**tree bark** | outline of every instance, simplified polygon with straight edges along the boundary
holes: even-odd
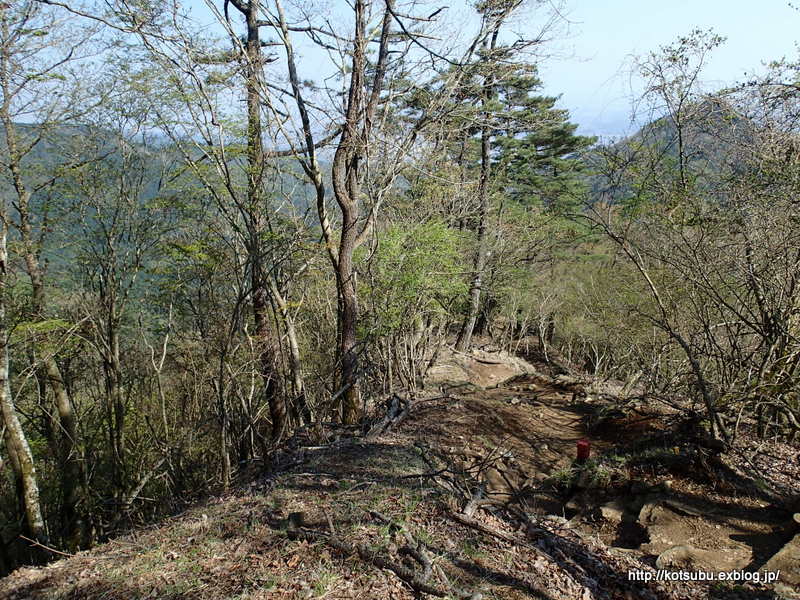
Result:
[[[6,241],[7,229],[5,225],[6,217],[5,212],[1,217],[3,223],[0,227],[0,410],[6,430],[6,444],[12,459],[11,464],[15,471],[15,477],[20,484],[27,527],[32,538],[43,543],[47,540],[46,529],[41,509],[35,465],[30,447],[20,422],[14,405],[10,387],[8,330],[6,325],[5,302],[6,267],[7,263]]]
[[[357,338],[356,332],[359,310],[353,260],[357,234],[357,224],[359,212],[359,192],[358,175],[360,158],[358,129],[364,88],[363,83],[365,63],[365,8],[363,0],[355,0],[355,36],[353,45],[351,79],[349,89],[345,122],[339,144],[335,153],[332,168],[334,194],[342,214],[342,227],[338,252],[336,275],[339,305],[339,334],[338,357],[341,362],[341,375],[338,388],[343,389],[341,415],[343,423],[352,424],[360,420],[360,392],[357,375],[358,359],[356,348]]]
[[[489,181],[491,174],[491,128],[485,123],[481,130],[481,160],[479,186],[479,208],[478,245],[474,263],[474,271],[469,294],[470,304],[456,343],[456,350],[465,351],[471,346],[472,337],[480,310],[483,280],[489,253],[488,243],[489,193]],[[487,107],[493,93],[493,78],[490,72],[484,77],[482,105],[482,118],[486,121],[490,120]],[[493,33],[484,45],[490,54],[495,49],[501,21],[498,20]]]
[[[369,95],[366,95],[365,79],[367,70],[366,49],[366,4],[364,0],[354,2],[355,30],[352,49],[352,63],[344,125],[339,144],[335,153],[332,168],[334,193],[342,214],[342,225],[336,273],[339,302],[339,339],[338,356],[341,362],[341,375],[339,388],[345,390],[342,394],[342,422],[348,424],[354,424],[361,418],[362,410],[358,377],[357,327],[359,316],[359,306],[353,258],[354,251],[363,239],[358,230],[360,211],[360,165],[365,154],[385,77],[393,4],[392,0],[386,0],[376,62]]]
[[[248,121],[247,149],[248,163],[247,216],[249,220],[248,235],[248,249],[251,267],[252,301],[256,341],[259,355],[258,362],[265,398],[269,406],[272,423],[272,440],[277,443],[287,430],[287,413],[285,399],[281,394],[276,367],[276,346],[269,322],[270,312],[268,273],[265,272],[262,238],[264,232],[262,184],[265,166],[261,124],[260,75],[263,64],[259,31],[259,0],[250,0],[246,7],[245,15],[247,31],[247,41],[246,94]]]
[[[307,425],[312,423],[312,415],[307,403],[306,393],[302,371],[302,359],[294,320],[284,297],[273,280],[270,281],[271,294],[277,304],[286,333],[287,341],[289,348],[289,365],[292,378],[293,396],[294,394],[293,409],[297,420],[302,419],[303,423]]]
[[[465,351],[471,346],[472,337],[480,310],[483,280],[483,276],[488,260],[488,223],[489,205],[488,182],[491,170],[490,161],[490,132],[487,126],[481,130],[481,169],[479,185],[479,204],[478,246],[474,264],[474,271],[470,289],[470,302],[468,310],[456,343],[456,350]]]
[[[125,424],[126,412],[123,395],[122,384],[122,372],[120,352],[119,322],[112,293],[111,297],[102,298],[107,304],[105,340],[105,348],[103,354],[103,364],[105,379],[107,410],[107,419],[109,431],[109,443],[111,451],[112,459],[114,489],[115,497],[120,498],[126,492],[125,443]]]

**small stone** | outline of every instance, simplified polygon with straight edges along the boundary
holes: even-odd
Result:
[[[625,505],[619,498],[605,504],[600,507],[600,513],[603,519],[613,522],[619,522],[623,519],[625,511]]]
[[[498,469],[491,467],[486,472],[484,476],[488,488],[492,493],[501,494],[508,494],[513,493],[503,475]]]
[[[578,497],[579,496],[575,496],[564,504],[564,510],[571,512],[580,513],[583,508],[582,503]]]
[[[656,564],[657,568],[661,569],[681,567],[691,567],[695,562],[697,551],[693,546],[687,545],[675,546],[661,553],[656,560]]]
[[[543,520],[558,526],[565,527],[569,527],[569,520],[561,516],[550,514],[552,515],[546,515]]]
[[[638,517],[638,521],[641,525],[646,527],[654,522],[653,513],[661,504],[658,502],[648,501],[650,502],[645,502],[642,506]]]

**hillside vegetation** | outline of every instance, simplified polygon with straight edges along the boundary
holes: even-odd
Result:
[[[781,495],[771,496],[747,477],[732,477],[735,467],[719,461],[699,479],[689,464],[704,460],[689,440],[681,440],[680,457],[664,447],[659,421],[652,413],[600,422],[616,384],[549,376],[502,353],[481,352],[469,357],[455,357],[443,363],[467,369],[481,365],[472,378],[477,381],[519,373],[490,387],[440,380],[441,391],[394,403],[366,423],[366,433],[356,435],[340,427],[327,430],[322,440],[309,431],[291,437],[268,474],[258,462],[241,471],[239,485],[177,515],[41,569],[21,569],[0,584],[2,597],[14,598],[413,598],[419,595],[453,598],[671,598],[777,598],[770,585],[747,582],[644,582],[656,572],[644,557],[656,553],[659,567],[733,571],[750,566],[792,570],[792,562],[773,558],[791,538],[791,519]],[[785,469],[763,469],[764,484],[792,491],[800,466]],[[574,441],[590,435],[597,456],[584,465],[573,465]],[[732,463],[752,452],[753,444],[744,442],[730,452]],[[787,445],[773,444],[764,455],[790,450]]]

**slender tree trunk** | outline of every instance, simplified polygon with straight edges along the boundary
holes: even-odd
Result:
[[[372,70],[372,82],[368,94],[365,83],[368,67],[366,56],[367,39],[366,30],[367,1],[355,0],[351,4],[355,18],[351,58],[350,79],[344,121],[340,138],[332,163],[332,179],[334,195],[342,214],[342,227],[337,252],[324,202],[325,190],[315,154],[314,137],[296,68],[293,49],[289,36],[289,29],[280,0],[276,4],[280,29],[286,51],[290,83],[303,126],[307,158],[300,162],[316,189],[318,215],[329,256],[336,276],[338,302],[337,321],[337,359],[341,366],[338,388],[343,390],[341,397],[341,414],[343,423],[355,423],[360,419],[362,410],[358,377],[357,329],[359,316],[359,306],[352,253],[367,235],[370,222],[359,233],[359,177],[360,165],[367,151],[371,129],[383,88],[389,52],[394,0],[385,0],[377,57]]]
[[[48,360],[45,364],[46,373],[55,397],[55,401],[61,427],[60,450],[62,469],[61,487],[62,501],[61,517],[62,533],[67,549],[74,552],[80,545],[82,537],[82,520],[78,510],[80,500],[79,487],[82,477],[82,470],[77,442],[77,425],[72,406],[59,370],[54,360]]]
[[[474,271],[470,289],[470,304],[456,343],[456,350],[465,351],[470,347],[473,333],[479,315],[484,272],[488,261],[488,226],[489,204],[488,184],[491,170],[490,159],[490,132],[487,126],[481,130],[481,168],[479,186],[479,202],[478,246],[474,264]]]
[[[357,229],[359,213],[359,169],[360,157],[364,150],[358,146],[367,139],[360,134],[361,114],[364,97],[365,43],[365,8],[363,0],[356,0],[354,5],[355,19],[355,34],[353,46],[351,77],[348,94],[345,122],[340,141],[334,156],[332,168],[334,193],[342,214],[342,226],[336,269],[336,274],[339,308],[339,323],[338,358],[341,363],[341,375],[338,388],[343,389],[341,405],[342,422],[348,424],[357,423],[361,416],[360,387],[358,377],[357,330],[359,308],[353,259],[358,233]]]
[[[277,304],[286,333],[289,350],[289,365],[292,377],[292,382],[294,397],[294,405],[306,426],[312,422],[312,415],[307,403],[304,381],[302,373],[302,359],[295,324],[284,297],[272,279],[270,279],[271,294]]]
[[[478,245],[474,263],[474,271],[469,294],[470,302],[468,311],[456,342],[456,350],[465,351],[470,347],[475,326],[479,315],[484,274],[488,260],[489,248],[488,222],[490,205],[489,200],[489,181],[491,174],[491,127],[485,122],[481,130],[481,159],[479,189],[479,208]],[[482,117],[486,122],[490,119],[487,106],[493,95],[494,76],[490,73],[485,75],[483,84]],[[501,20],[497,20],[492,35],[484,44],[484,48],[490,55],[496,48]]]
[[[13,478],[15,494],[17,501],[17,510],[20,515],[25,515],[26,512],[24,500],[25,496],[22,475],[22,468],[16,453],[15,447],[9,430],[5,425],[4,413],[0,412],[0,423],[2,423],[3,437],[3,442],[7,452]]]
[[[358,379],[358,362],[356,333],[359,313],[359,308],[353,261],[353,256],[356,234],[356,220],[351,210],[343,210],[343,229],[339,251],[339,259],[337,277],[340,291],[341,313],[341,327],[339,353],[341,357],[342,371],[340,387],[344,389],[342,405],[342,419],[345,424],[357,423],[361,415],[360,390]]]
[[[107,409],[107,417],[109,432],[109,442],[112,456],[113,472],[113,479],[116,497],[122,498],[126,490],[125,445],[125,423],[126,413],[123,395],[121,359],[120,354],[119,320],[116,316],[113,299],[106,298],[108,312],[105,336],[105,349],[103,359],[105,378]]]
[[[252,302],[256,339],[259,355],[259,366],[265,397],[270,409],[272,424],[272,438],[274,442],[282,438],[287,428],[287,412],[285,400],[278,384],[276,346],[270,325],[270,310],[268,276],[264,268],[263,244],[261,238],[264,232],[263,221],[261,214],[264,209],[262,187],[265,164],[262,135],[260,87],[260,74],[263,62],[258,22],[260,6],[258,0],[250,0],[245,14],[247,30],[247,50],[246,92],[248,119],[248,199],[249,238],[248,248],[251,264]]]
[[[8,329],[6,324],[5,303],[6,271],[7,259],[6,242],[7,228],[5,211],[0,217],[3,222],[0,226],[0,410],[6,430],[6,443],[11,459],[11,464],[15,471],[15,477],[20,483],[27,527],[31,536],[40,541],[47,540],[46,530],[40,504],[39,491],[33,457],[14,405],[10,387]]]

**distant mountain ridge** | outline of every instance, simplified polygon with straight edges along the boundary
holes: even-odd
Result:
[[[584,157],[592,173],[589,178],[591,201],[618,201],[631,191],[630,183],[616,182],[608,171],[610,167],[624,168],[637,162],[655,172],[677,171],[680,167],[679,156],[683,157],[683,166],[686,176],[710,187],[718,177],[730,175],[744,167],[745,159],[742,150],[754,141],[756,125],[721,99],[709,99],[684,108],[679,115],[659,117],[642,126],[635,134],[590,150]]]

